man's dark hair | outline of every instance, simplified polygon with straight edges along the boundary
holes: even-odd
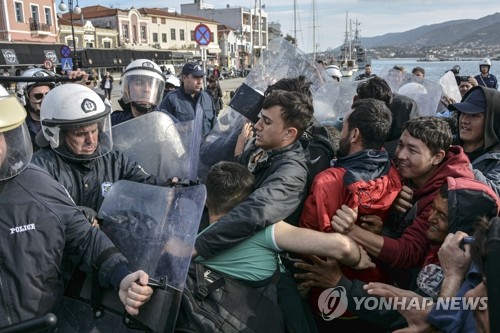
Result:
[[[383,79],[379,77],[374,77],[366,81],[360,82],[357,87],[356,91],[359,99],[372,98],[379,100],[385,103],[389,109],[392,102],[393,94],[390,87],[387,82]]]
[[[361,99],[353,103],[352,107],[353,111],[349,114],[347,120],[349,132],[354,128],[358,128],[362,136],[363,149],[373,149],[380,150],[388,136],[391,126],[392,118],[391,113],[387,106],[381,101],[371,98]]]
[[[281,116],[286,126],[296,128],[298,133],[296,138],[298,139],[308,127],[313,117],[313,107],[311,99],[306,96],[305,94],[293,91],[276,90],[273,91],[265,97],[262,108],[264,109],[268,109],[274,106],[280,106],[282,109]]]
[[[447,153],[452,142],[452,135],[450,127],[447,121],[442,118],[429,116],[422,116],[420,117],[416,117],[409,120],[403,124],[402,131],[407,130],[412,137],[419,139],[426,144],[426,145],[433,154],[437,154],[441,150]]]
[[[213,165],[208,173],[205,184],[207,191],[206,205],[212,214],[224,214],[228,212],[237,205],[245,200],[253,192],[255,180],[253,174],[244,166],[234,162],[221,161]]]
[[[414,73],[421,72],[425,77],[425,69],[424,69],[421,67],[415,67],[414,69],[413,67],[412,74],[416,74]]]
[[[474,262],[477,266],[482,274],[485,274],[485,264],[487,259],[491,260],[493,258],[492,254],[496,255],[491,249],[494,241],[498,244],[500,232],[500,217],[494,217],[490,219],[490,217],[484,216],[475,224],[474,240],[471,246],[471,254]]]
[[[295,78],[283,78],[268,87],[263,95],[265,96],[269,95],[272,91],[279,90],[283,90],[287,91],[292,92],[292,91],[302,93],[312,99],[312,93],[310,89],[312,82],[308,81],[306,77],[302,75]]]
[[[392,67],[392,70],[396,70],[401,72],[404,73],[406,72],[406,70],[404,66],[403,66],[396,65]]]
[[[442,199],[448,199],[448,183],[446,180],[442,185],[439,190],[439,195],[440,195]]]
[[[365,68],[370,67],[371,67],[371,64],[365,64]]]

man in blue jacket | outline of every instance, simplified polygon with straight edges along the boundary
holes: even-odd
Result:
[[[176,119],[182,122],[194,120],[197,112],[203,112],[202,116],[203,118],[202,133],[205,137],[214,126],[216,121],[216,109],[212,98],[207,92],[203,90],[203,77],[206,75],[201,66],[194,63],[186,63],[182,69],[181,74],[181,87],[175,91],[167,95],[161,103],[159,109],[165,110],[169,113]]]

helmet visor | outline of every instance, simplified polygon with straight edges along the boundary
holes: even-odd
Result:
[[[128,75],[123,78],[122,84],[123,94],[122,100],[126,103],[134,102],[140,105],[151,105],[158,106],[164,89],[164,81],[154,76],[138,75]]]
[[[51,144],[53,150],[64,156],[76,160],[88,160],[100,157],[110,152],[113,145],[111,131],[111,124],[110,115],[109,114],[98,119],[86,122],[75,124],[68,124],[60,125],[50,128],[55,132],[59,132],[59,144],[55,147]]]
[[[25,169],[31,160],[32,154],[32,146],[28,130],[26,125],[24,122],[23,124],[11,130],[3,132],[0,132],[0,181],[6,180],[15,176]]]

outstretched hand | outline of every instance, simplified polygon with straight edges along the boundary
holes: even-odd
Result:
[[[342,273],[338,263],[335,259],[328,258],[324,260],[316,256],[312,255],[307,257],[313,263],[299,262],[295,263],[294,267],[307,271],[309,273],[294,274],[294,277],[305,281],[299,284],[299,289],[304,289],[312,287],[329,288],[334,287],[337,285],[341,278]]]
[[[253,126],[251,122],[246,122],[243,126],[237,140],[236,146],[235,147],[234,156],[238,156],[239,155],[243,152],[245,145],[248,140],[252,138],[253,134]]]
[[[86,72],[78,68],[76,71],[72,71],[68,73],[68,77],[71,79],[80,79],[76,81],[73,82],[75,83],[85,85],[85,84],[89,77],[89,74]]]
[[[153,289],[147,285],[149,278],[148,274],[141,270],[128,274],[121,282],[119,292],[119,297],[121,301],[124,305],[127,312],[131,315],[137,315],[139,312],[139,308],[148,301],[153,293]]]
[[[410,209],[413,205],[411,201],[413,197],[413,191],[410,187],[406,186],[403,186],[403,187],[395,200],[392,205],[392,208],[401,213],[406,213],[406,211]]]
[[[360,217],[361,222],[360,226],[364,229],[373,233],[379,235],[382,233],[383,226],[383,222],[380,216],[376,215],[365,215]]]
[[[392,299],[392,304],[397,307],[397,311],[406,319],[409,327],[395,331],[394,333],[422,333],[433,332],[433,327],[426,321],[434,302],[428,298],[425,298],[411,291],[402,289],[382,283],[367,283],[363,288],[371,295]],[[418,307],[414,306],[415,300],[418,305]]]
[[[353,229],[358,216],[358,207],[351,209],[348,205],[343,204],[340,209],[337,209],[336,214],[332,217],[331,224],[333,230],[340,233],[345,234],[349,233]]]

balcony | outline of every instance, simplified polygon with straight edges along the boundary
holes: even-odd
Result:
[[[30,27],[30,32],[31,30],[32,34],[39,35],[49,35],[51,31],[51,25],[44,23],[40,23],[35,20],[32,18],[31,17],[29,21]]]

